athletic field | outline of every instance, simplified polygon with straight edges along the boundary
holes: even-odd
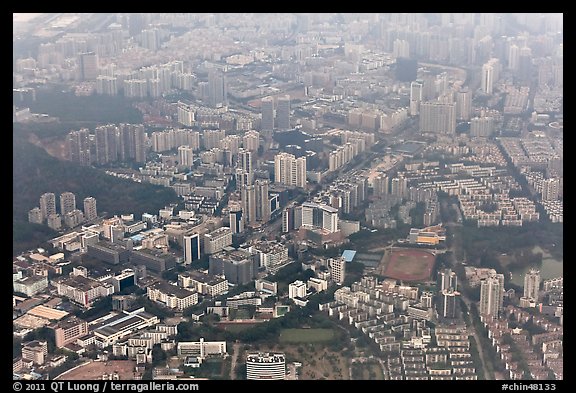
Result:
[[[392,249],[388,264],[384,271],[384,276],[404,281],[415,282],[430,280],[431,275],[435,260],[435,255],[428,251],[418,249],[406,248],[397,248]]]
[[[316,343],[329,341],[334,338],[334,331],[331,329],[283,329],[280,334],[280,343]]]

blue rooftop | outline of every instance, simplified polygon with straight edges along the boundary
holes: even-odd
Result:
[[[352,262],[353,259],[356,253],[356,251],[354,250],[344,250],[342,254],[342,256],[345,260],[347,262]]]

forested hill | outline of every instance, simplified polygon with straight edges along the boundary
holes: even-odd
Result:
[[[24,138],[15,136],[13,140],[13,221],[14,241],[23,237],[22,230],[34,230],[27,224],[28,210],[39,205],[39,196],[46,192],[53,192],[58,197],[61,192],[69,191],[75,193],[77,208],[83,209],[82,202],[85,197],[90,196],[96,198],[98,211],[111,214],[132,213],[138,216],[144,212],[155,213],[168,203],[177,201],[177,197],[173,189],[147,184],[143,184],[106,175],[102,170],[88,167],[82,167],[76,164],[59,160],[47,154],[45,150],[28,142]]]

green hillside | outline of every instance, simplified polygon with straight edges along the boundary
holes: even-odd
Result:
[[[58,160],[46,153],[43,149],[15,136],[13,143],[13,237],[15,250],[20,247],[18,243],[30,238],[31,234],[37,231],[38,227],[27,223],[28,210],[39,205],[39,196],[46,192],[52,192],[57,195],[68,190],[76,195],[77,207],[82,209],[82,199],[88,196],[96,197],[98,210],[110,214],[133,213],[138,216],[145,212],[154,213],[169,203],[177,201],[177,197],[173,189],[147,184],[136,183],[129,180],[112,177],[97,169],[88,167],[82,167],[72,163]],[[49,236],[52,232],[46,231],[44,235]]]

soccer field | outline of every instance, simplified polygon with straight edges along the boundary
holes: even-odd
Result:
[[[391,256],[384,272],[384,275],[388,277],[408,281],[425,281],[430,279],[435,260],[435,256],[431,253],[427,251],[409,248],[399,248],[391,250]]]
[[[334,331],[331,329],[282,329],[280,336],[280,343],[315,343],[329,341],[334,338]]]

